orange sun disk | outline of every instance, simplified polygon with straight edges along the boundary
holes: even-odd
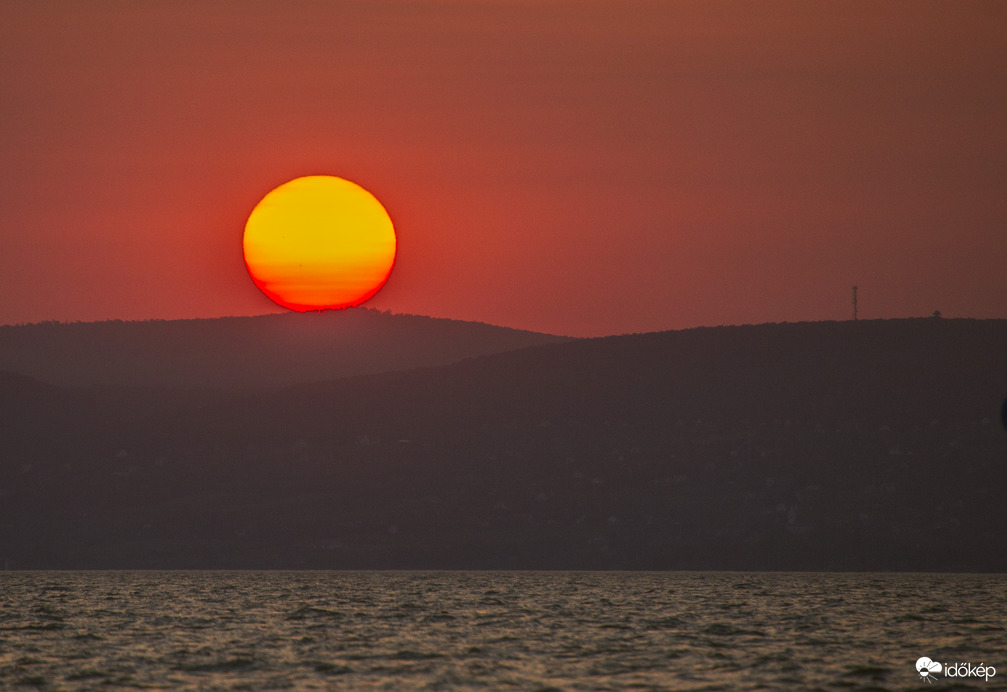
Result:
[[[246,223],[243,240],[244,259],[249,275],[262,292],[279,305],[297,311],[336,309],[359,305],[375,295],[387,281],[395,261],[396,237],[390,217],[377,199],[366,190],[352,182],[333,176],[307,176],[294,179],[272,190],[255,206]]]

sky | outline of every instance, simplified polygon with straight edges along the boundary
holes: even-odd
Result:
[[[282,311],[255,288],[242,261],[241,238],[247,215],[266,192],[300,175],[330,174],[356,181],[380,199],[395,222],[399,251],[390,281],[367,305],[381,310],[462,319],[575,336],[592,336],[728,324],[849,319],[853,285],[857,285],[861,319],[924,316],[1007,318],[1007,4],[999,0],[782,2],[778,0],[320,0],[92,1],[0,0],[0,323],[217,317]]]

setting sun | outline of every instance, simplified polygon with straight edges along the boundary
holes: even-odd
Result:
[[[307,176],[294,179],[272,190],[255,206],[246,223],[243,240],[244,260],[250,276],[263,293],[281,306],[297,311],[336,309],[359,305],[373,296],[387,281],[395,260],[396,238],[391,219],[381,204],[371,193],[352,182],[334,176]]]

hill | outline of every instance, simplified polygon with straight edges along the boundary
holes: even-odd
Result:
[[[491,355],[442,367],[369,375],[234,397],[165,400],[146,390],[56,388],[20,379],[3,385],[1,404],[22,417],[22,426],[5,434],[0,496],[0,558],[21,567],[471,568],[896,570],[1007,571],[1007,509],[1001,499],[1007,484],[1007,433],[997,420],[1007,387],[1007,322],[929,319],[727,327],[580,340]]]
[[[0,326],[0,370],[19,373],[50,383],[64,385],[156,386],[178,388],[250,389],[345,377],[354,375],[452,363],[462,359],[539,344],[563,341],[567,338],[482,324],[410,315],[392,315],[365,308],[347,310],[208,319],[132,322],[50,323]]]

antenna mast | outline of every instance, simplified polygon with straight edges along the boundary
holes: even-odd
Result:
[[[858,318],[857,290],[859,290],[855,284],[852,288],[852,303],[853,319],[855,322]]]

